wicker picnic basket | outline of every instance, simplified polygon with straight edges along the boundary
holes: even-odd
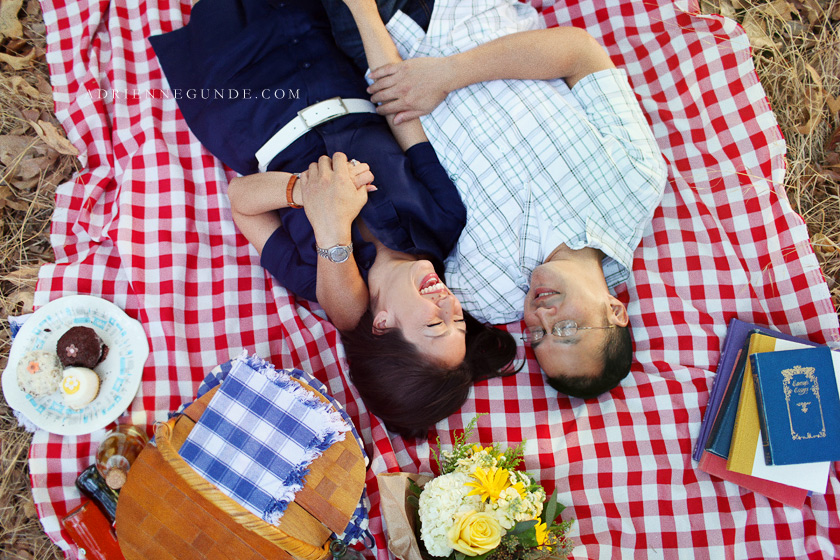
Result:
[[[329,548],[331,532],[340,533],[344,531],[357,505],[364,486],[365,470],[364,458],[356,440],[349,436],[333,445],[311,464],[304,486],[284,513],[279,526],[268,524],[222,493],[190,467],[177,452],[214,394],[215,388],[193,403],[180,415],[157,427],[155,437],[156,445],[147,445],[132,466],[118,501],[115,526],[119,544],[127,560],[189,560],[193,559],[246,560],[268,558],[312,560],[323,560],[330,556]],[[302,386],[326,401],[325,397],[301,381]]]

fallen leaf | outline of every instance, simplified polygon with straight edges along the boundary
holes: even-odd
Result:
[[[742,23],[742,26],[747,34],[751,45],[754,49],[767,48],[776,48],[776,45],[769,36],[767,31],[766,22],[760,19],[751,13],[747,13]]]
[[[7,166],[12,166],[19,159],[31,149],[35,155],[44,155],[47,151],[45,146],[33,136],[11,135],[0,135],[0,162]]]
[[[808,22],[814,24],[822,20],[825,10],[819,3],[814,0],[805,0],[803,6]],[[802,14],[801,10],[799,14]]]
[[[32,265],[25,265],[6,275],[1,279],[13,283],[17,289],[30,287],[34,289],[40,268],[43,263]]]
[[[23,503],[22,510],[26,516],[30,519],[36,519],[38,516],[37,510],[33,502],[28,500]]]
[[[7,207],[19,211],[27,211],[30,205],[24,201],[19,200],[12,190],[4,183],[0,182],[0,208],[5,208]]]
[[[46,98],[51,99],[53,94],[51,85],[40,73],[36,74],[37,86],[38,89]]]
[[[4,45],[4,51],[10,54],[15,55],[20,55],[24,53],[29,48],[30,44],[27,40],[22,37],[15,38],[10,38]]]
[[[807,135],[813,132],[822,119],[822,109],[824,105],[825,96],[822,83],[822,78],[818,72],[811,65],[806,63],[806,70],[815,84],[814,86],[806,86],[806,91],[803,105],[809,116],[808,121],[804,124],[797,127],[796,129],[799,133]]]
[[[792,14],[798,13],[795,7],[791,3],[786,0],[776,0],[767,4],[757,7],[758,11],[771,18],[779,18],[788,22],[793,20]]]
[[[23,118],[29,121],[36,121],[40,119],[40,112],[36,109],[24,109],[21,111]]]
[[[19,57],[12,56],[4,53],[0,53],[0,61],[5,62],[11,66],[13,70],[19,70],[31,67],[36,54],[36,50],[34,47],[27,55]]]
[[[23,32],[22,26],[17,17],[22,5],[22,0],[4,0],[0,5],[0,36],[5,37],[20,37]]]
[[[27,82],[23,76],[16,75],[11,78],[11,85],[15,93],[17,94],[21,92],[33,99],[38,100],[42,96],[38,89],[37,89]]]
[[[834,96],[830,95],[826,95],[826,104],[832,116],[837,117],[840,113],[840,95]]]
[[[821,232],[817,232],[811,239],[811,244],[815,251],[825,254],[840,252],[840,248],[829,238]]]
[[[30,121],[31,124],[40,138],[49,146],[53,149],[62,154],[69,155],[78,156],[79,152],[68,139],[59,133],[55,126],[48,122],[39,119],[37,123]]]
[[[721,15],[730,19],[735,20],[736,18],[736,10],[731,1],[727,0],[721,0],[719,8]]]
[[[20,165],[17,169],[18,176],[22,179],[30,179],[35,177],[39,177],[43,174],[46,173],[58,157],[58,153],[51,151],[46,155],[38,157],[26,158],[21,161]]]
[[[35,560],[34,555],[30,551],[26,549],[21,546],[17,546],[15,552],[16,556],[16,560]]]
[[[834,131],[827,141],[824,148],[825,152],[835,152],[832,154],[827,155],[827,158],[832,156],[836,156],[838,155],[836,150],[840,150],[840,125]]]

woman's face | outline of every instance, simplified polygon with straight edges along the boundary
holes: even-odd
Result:
[[[460,302],[441,281],[430,262],[425,260],[413,261],[406,260],[397,262],[375,275],[373,269],[369,278],[371,285],[371,292],[377,294],[377,307],[374,311],[374,329],[399,328],[406,339],[417,347],[419,351],[437,363],[447,367],[454,367],[462,362],[466,353],[465,344],[466,326]]]

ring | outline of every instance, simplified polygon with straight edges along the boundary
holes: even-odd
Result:
[[[360,163],[359,161],[355,159],[351,159],[350,162],[351,166],[355,166]]]

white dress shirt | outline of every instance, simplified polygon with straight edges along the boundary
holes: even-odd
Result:
[[[666,177],[665,163],[623,70],[612,69],[585,76],[571,91],[564,80],[499,80],[479,83],[452,92],[432,113],[422,118],[423,126],[445,169],[449,172],[468,210],[467,224],[455,250],[446,263],[446,282],[468,311],[482,321],[498,324],[521,320],[531,273],[561,243],[574,250],[589,246],[604,252],[603,270],[610,288],[627,280],[634,252],[663,194]],[[404,58],[449,56],[505,35],[544,27],[544,21],[532,7],[512,0],[436,0],[427,34],[401,11],[392,18],[387,27]]]

